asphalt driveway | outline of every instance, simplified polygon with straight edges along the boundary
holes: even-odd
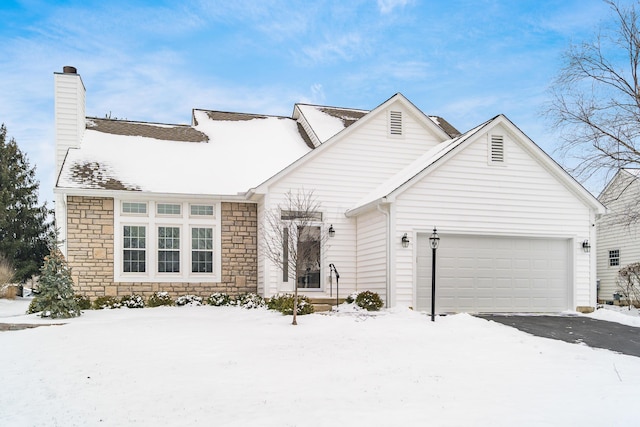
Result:
[[[583,343],[591,347],[606,349],[628,355],[640,357],[640,328],[623,325],[618,323],[592,319],[587,317],[574,315],[501,315],[497,314],[489,315],[476,315],[484,319],[490,320],[510,326],[531,334],[537,336],[565,341],[571,343]]]

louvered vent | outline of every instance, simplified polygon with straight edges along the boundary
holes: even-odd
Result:
[[[491,135],[491,162],[502,163],[504,162],[504,139],[502,135]]]
[[[402,129],[402,112],[398,111],[390,111],[389,116],[389,131],[391,135],[402,135],[403,130]]]

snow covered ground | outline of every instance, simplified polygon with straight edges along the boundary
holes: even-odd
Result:
[[[399,308],[370,317],[356,314],[329,315],[317,314],[299,317],[299,326],[290,326],[290,318],[271,311],[202,306],[86,311],[81,317],[63,321],[66,325],[0,332],[0,426],[128,426],[425,426],[637,426],[634,408],[640,395],[640,358],[532,336],[503,325],[462,314],[437,318],[433,324],[426,315]],[[29,299],[0,300],[0,323],[62,323],[24,314]],[[640,317],[612,310],[600,310],[591,316],[640,325]]]

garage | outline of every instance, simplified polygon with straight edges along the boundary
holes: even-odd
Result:
[[[568,309],[570,296],[569,247],[570,240],[564,239],[462,235],[452,235],[440,234],[441,240],[437,251],[436,284],[436,313],[461,312],[560,312]],[[420,310],[431,311],[431,279],[432,251],[429,245],[429,233],[417,233],[416,307]]]

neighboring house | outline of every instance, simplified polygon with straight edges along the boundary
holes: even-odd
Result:
[[[89,296],[143,293],[165,290],[173,294],[224,292],[232,294],[254,291],[266,297],[293,290],[294,284],[263,253],[260,242],[267,232],[264,216],[282,204],[287,192],[311,191],[321,205],[306,235],[324,244],[305,243],[314,250],[310,279],[300,291],[313,298],[336,297],[328,265],[333,263],[340,272],[340,297],[361,289],[379,292],[387,306],[407,306],[430,311],[431,255],[428,239],[435,225],[441,238],[438,250],[436,308],[437,312],[551,312],[593,308],[596,303],[595,253],[583,251],[584,240],[596,248],[594,223],[604,207],[502,114],[462,134],[441,118],[426,115],[399,93],[393,96],[371,111],[296,104],[290,117],[193,110],[192,126],[85,118],[83,82],[72,66],[61,73],[56,73],[56,147],[59,176],[56,186],[56,220],[65,240],[64,251],[73,270],[77,290]],[[332,226],[335,237],[321,239]]]
[[[630,264],[640,262],[640,169],[624,168],[618,171],[602,192],[598,198],[607,208],[607,213],[600,218],[597,223],[597,239],[599,243],[597,253],[597,276],[599,283],[598,301],[603,302],[609,302],[615,300],[614,294],[621,291],[617,283],[618,272],[621,268]]]

